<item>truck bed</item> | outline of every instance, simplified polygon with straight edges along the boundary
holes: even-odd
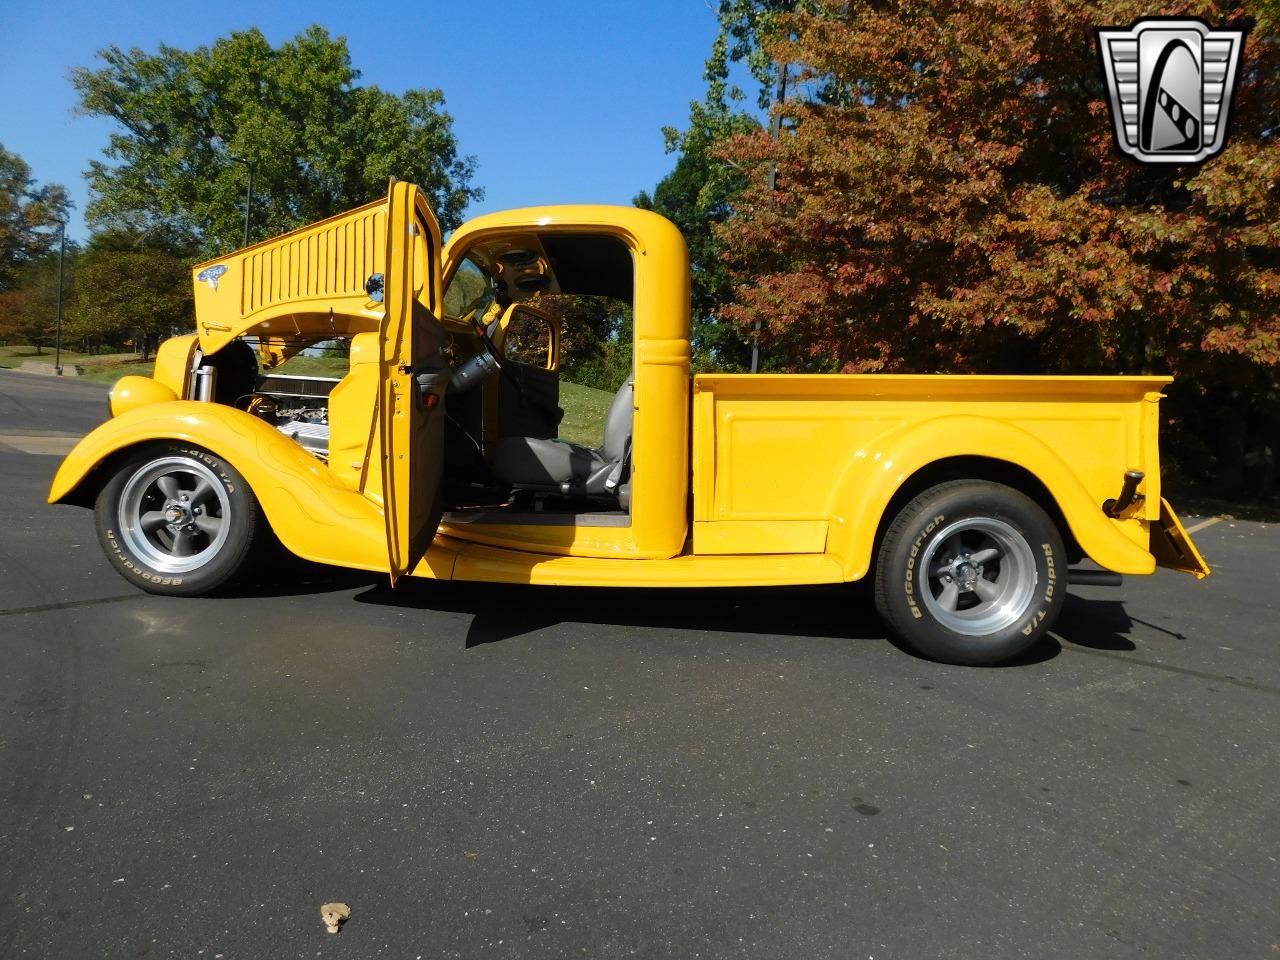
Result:
[[[940,471],[951,467],[1028,477],[1028,484],[1041,484],[1084,552],[1107,569],[1148,574],[1155,566],[1149,550],[1149,524],[1159,517],[1158,401],[1168,377],[1050,377],[919,375],[714,375],[697,375],[693,389],[693,551],[702,554],[826,553],[842,564],[848,579],[865,575],[881,517],[921,471]],[[1121,519],[1107,518],[1101,504],[1119,493],[1125,470],[1144,471],[1143,502]]]

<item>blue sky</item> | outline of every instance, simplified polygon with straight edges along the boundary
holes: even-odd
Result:
[[[581,202],[628,203],[639,189],[651,188],[670,168],[674,159],[664,153],[661,126],[686,122],[689,101],[703,95],[702,68],[717,26],[707,0],[544,0],[540,3],[499,0],[340,3],[329,0],[205,3],[105,0],[0,0],[0,144],[26,158],[39,182],[63,182],[76,204],[68,235],[84,238],[83,213],[89,196],[82,176],[89,160],[100,155],[112,126],[106,121],[75,116],[68,72],[73,66],[94,64],[96,51],[111,44],[153,51],[162,43],[187,49],[256,24],[276,45],[314,22],[347,39],[362,81],[396,92],[415,87],[442,88],[462,151],[479,158],[478,182],[487,194],[468,214],[538,203]]]

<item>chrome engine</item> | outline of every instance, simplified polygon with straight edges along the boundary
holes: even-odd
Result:
[[[264,420],[321,459],[328,459],[330,431],[329,425],[328,396],[339,380],[330,378],[302,377],[269,374],[259,378],[256,391],[248,398],[247,411]]]

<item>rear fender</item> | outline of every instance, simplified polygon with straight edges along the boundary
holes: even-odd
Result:
[[[876,531],[896,492],[920,470],[945,459],[979,455],[1021,467],[1039,479],[1050,493],[1083,551],[1101,567],[1124,574],[1153,574],[1156,561],[1143,546],[1125,533],[1120,524],[1141,525],[1139,520],[1115,521],[1107,517],[1064,460],[1033,434],[1002,421],[978,417],[957,416],[940,418],[890,431],[856,453],[833,494],[830,513],[834,520],[828,533],[828,551],[840,559],[847,579],[859,579],[867,574],[875,548]],[[1132,532],[1146,543],[1144,526]]]
[[[83,438],[63,461],[56,474],[47,500],[52,503],[84,501],[84,486],[96,469],[130,448],[158,441],[177,441],[202,447],[230,463],[243,475],[261,505],[278,539],[292,552],[308,560],[384,572],[387,564],[381,507],[337,482],[326,465],[261,419],[234,408],[213,403],[180,400],[150,404],[111,419]]]

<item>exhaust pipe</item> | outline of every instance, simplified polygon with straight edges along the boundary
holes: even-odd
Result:
[[[1136,502],[1140,502],[1146,498],[1136,496],[1137,487],[1145,477],[1144,472],[1136,470],[1128,470],[1124,475],[1122,489],[1118,498],[1107,500],[1103,505],[1103,511],[1109,517],[1115,519]]]
[[[1120,587],[1123,581],[1122,575],[1111,571],[1076,569],[1068,569],[1068,584],[1077,585]]]
[[[209,365],[203,365],[197,369],[194,393],[194,399],[203,402],[213,402],[216,394],[217,374],[217,368]]]

